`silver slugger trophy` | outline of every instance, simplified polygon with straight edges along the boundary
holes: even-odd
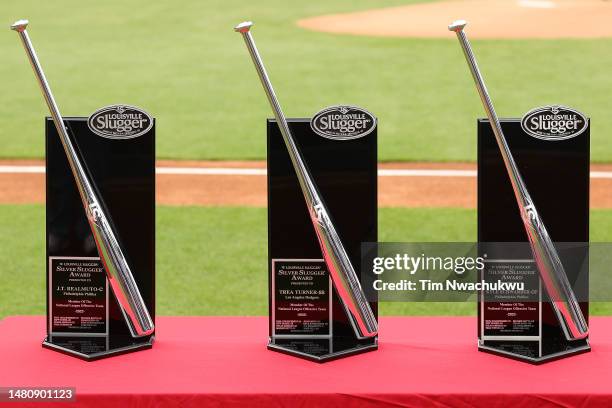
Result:
[[[69,163],[100,257],[105,269],[108,279],[132,336],[141,337],[154,333],[154,326],[153,322],[134,279],[129,266],[112,229],[107,216],[103,211],[92,184],[86,172],[68,135],[64,122],[26,30],[28,20],[18,20],[10,28],[18,33],[25,49],[49,109]]]
[[[360,282],[334,226],[329,217],[327,209],[309,172],[303,160],[291,133],[284,114],[276,96],[269,78],[250,32],[253,22],[243,22],[234,28],[236,32],[241,32],[275,116],[301,187],[315,232],[319,242],[324,259],[336,289],[358,338],[369,338],[377,335],[378,328],[377,321],[361,287]]]
[[[553,308],[567,340],[577,340],[586,338],[588,334],[588,327],[575,295],[567,278],[566,273],[551,239],[535,207],[508,146],[498,118],[464,29],[467,24],[463,19],[454,22],[449,26],[449,30],[455,32],[460,42],[490,123],[503,159],[516,199],[533,254],[540,276],[552,303]]]

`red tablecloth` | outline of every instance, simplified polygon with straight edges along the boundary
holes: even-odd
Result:
[[[592,352],[537,366],[476,351],[476,318],[416,317],[382,318],[380,324],[380,350],[322,364],[315,363],[267,350],[267,319],[259,317],[161,317],[157,319],[157,339],[152,349],[91,362],[82,361],[41,347],[45,326],[43,317],[10,317],[0,321],[0,386],[76,386],[77,404],[83,406],[114,407],[175,405],[183,407],[220,406],[264,406],[311,407],[317,405],[345,407],[402,406],[472,407],[591,406],[612,407],[612,318],[593,318],[591,322]],[[72,403],[58,403],[65,408]]]

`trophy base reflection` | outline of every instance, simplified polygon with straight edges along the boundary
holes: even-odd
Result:
[[[77,357],[87,361],[92,361],[104,358],[141,350],[149,349],[153,347],[154,338],[150,337],[144,340],[136,339],[129,335],[119,335],[111,336],[108,335],[99,337],[54,336],[48,336],[42,343],[43,347],[69,355]]]
[[[354,338],[347,337],[343,338],[339,337],[334,337],[327,339],[298,340],[272,338],[268,345],[268,349],[299,357],[316,362],[325,362],[366,352],[376,350],[378,347],[376,341],[369,341],[368,344],[360,344],[355,342]]]
[[[360,339],[356,336],[354,327],[336,290],[325,261],[295,172],[281,134],[275,120],[268,120],[268,170],[269,290],[269,349],[318,362],[327,361],[377,349],[378,336]],[[377,242],[377,138],[375,125],[365,134],[350,138],[335,138],[333,134],[322,136],[314,131],[310,119],[289,119],[288,124],[299,147],[305,163],[327,206],[331,218],[358,276],[361,263],[361,242]],[[345,114],[361,118],[360,114],[345,107]],[[377,302],[370,302],[371,309],[377,314]],[[328,115],[342,116],[341,110],[335,110]],[[329,123],[326,116],[321,122]]]

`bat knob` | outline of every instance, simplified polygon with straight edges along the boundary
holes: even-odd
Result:
[[[244,33],[249,32],[252,26],[253,26],[253,22],[249,21],[244,21],[246,22],[243,22],[234,27],[234,31],[237,32]]]
[[[17,21],[10,26],[11,30],[21,32],[25,31],[26,28],[29,23],[29,21],[25,19],[23,19]]]
[[[450,31],[457,32],[463,31],[463,30],[467,24],[467,21],[465,20],[457,20],[450,24],[448,28]]]

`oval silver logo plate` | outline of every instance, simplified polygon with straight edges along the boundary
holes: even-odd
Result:
[[[376,127],[377,120],[371,113],[364,109],[358,107],[347,105],[330,106],[322,110],[313,117],[310,124],[313,131],[317,134],[323,137],[336,140],[347,140],[356,139],[367,135],[373,131]]]
[[[585,115],[578,111],[568,107],[557,105],[536,108],[524,115],[521,121],[521,126],[524,131],[531,136],[540,139],[552,141],[566,140],[577,136],[583,133],[588,127],[588,120]]]
[[[130,105],[117,104],[101,108],[92,114],[88,119],[87,123],[90,130],[97,135],[111,139],[129,139],[141,136],[150,130],[153,125],[153,119],[148,113],[141,109]]]

